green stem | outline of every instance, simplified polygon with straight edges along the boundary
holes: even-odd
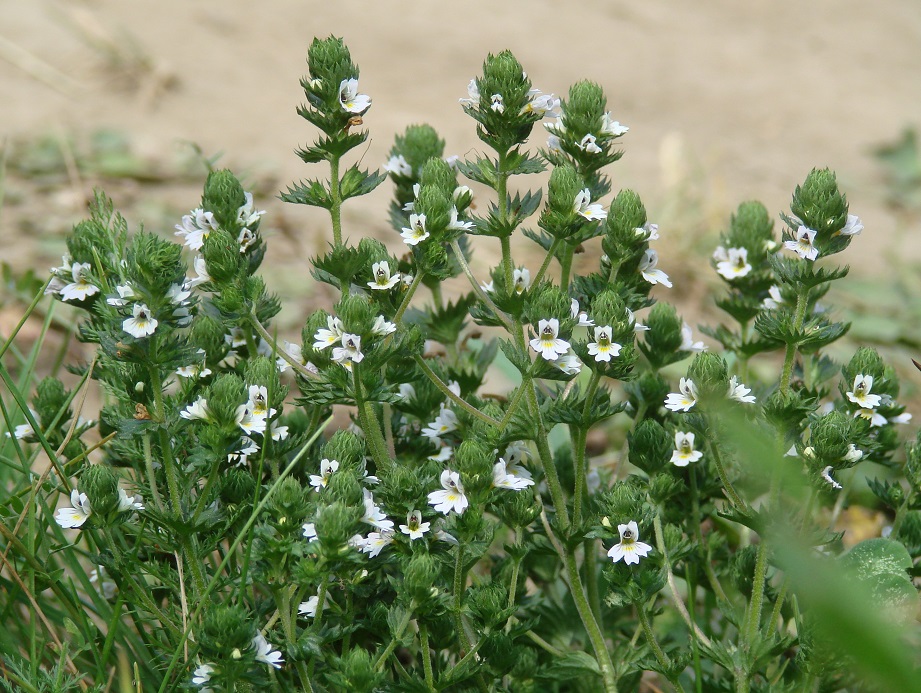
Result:
[[[780,384],[780,393],[785,394],[789,388],[792,376],[792,370],[798,345],[795,341],[791,341],[787,345]],[[801,328],[804,321],[807,304],[808,288],[800,287],[797,294],[797,301],[793,328],[793,332],[798,333]]]
[[[564,492],[555,466],[540,413],[535,387],[534,388],[533,380],[527,383],[527,395],[532,417],[536,420],[538,433],[536,442],[547,484],[555,507],[557,520],[564,531],[569,529],[570,523]]]
[[[339,176],[339,169],[340,157],[337,153],[330,157],[330,197],[331,203],[330,212],[333,231],[334,247],[342,246],[341,209],[342,203]]]
[[[564,292],[568,290],[570,274],[574,250],[573,246],[568,243],[566,243],[561,254],[560,262],[561,266],[561,272],[560,285]]]
[[[729,599],[721,585],[712,567],[709,544],[704,541],[702,530],[702,525],[696,469],[692,468],[690,472],[692,507],[692,520],[694,527],[694,532],[699,545],[705,550],[703,565],[704,571],[712,590],[721,601],[728,603]]]
[[[532,285],[537,286],[542,279],[555,255],[561,241],[559,238],[554,237],[550,247],[547,252],[540,268],[532,280]]]
[[[529,383],[523,380],[516,391],[501,422],[498,423],[498,428],[503,431],[510,421],[512,416],[519,406],[526,387],[530,387]]]
[[[361,363],[352,362],[352,371],[354,387],[354,391],[360,424],[369,443],[370,450],[378,470],[384,471],[392,467],[392,462],[387,451],[387,445],[380,427],[377,416],[371,403],[365,399],[363,385],[361,377]]]
[[[644,635],[653,652],[656,659],[662,669],[669,669],[672,665],[671,660],[662,649],[656,638],[644,604],[640,602],[636,604],[637,611]],[[683,691],[683,688],[676,678],[669,676],[668,678],[679,691]]]
[[[291,598],[292,594],[298,590],[295,584],[290,589],[286,586],[274,591],[275,593],[275,599],[284,633],[286,638],[289,643],[293,643],[297,641],[296,633],[294,627],[294,619],[292,611]],[[313,691],[309,673],[303,660],[296,661],[296,667],[302,688],[306,691]]]
[[[504,224],[506,220],[508,211],[507,200],[507,192],[508,174],[505,170],[507,152],[499,152],[497,164],[497,184],[496,188],[498,200],[498,215],[500,223]],[[512,292],[514,288],[514,281],[513,262],[511,254],[510,236],[502,236],[500,240],[502,255],[502,261],[507,291]]]
[[[469,650],[471,646],[464,625],[462,615],[462,600],[465,584],[466,572],[463,567],[463,562],[464,545],[458,545],[456,554],[453,587],[455,626],[458,632],[458,637],[461,644],[465,650]]]
[[[592,611],[600,629],[604,632],[603,613],[602,615],[598,576],[598,565],[595,539],[586,539],[583,544],[584,558],[584,567],[587,594]]]
[[[408,288],[404,297],[394,316],[393,321],[395,324],[399,324],[405,311],[408,307],[411,300],[415,292],[423,279],[424,273],[420,268],[413,278],[413,280]],[[439,290],[439,304],[440,302],[440,288]]]
[[[424,621],[420,621],[419,626],[419,630],[422,653],[425,681],[428,690],[433,692],[436,690],[434,684],[434,679],[429,642],[428,631],[427,626]]]
[[[708,444],[717,472],[727,496],[735,508],[740,511],[746,511],[746,506],[732,484],[724,467],[717,443],[710,439]]]
[[[381,671],[386,660],[393,652],[400,641],[410,621],[412,613],[412,609],[407,609],[398,626],[398,628],[387,647],[374,664],[375,671]]]
[[[434,385],[454,403],[473,416],[486,423],[501,430],[504,426],[503,424],[477,409],[451,391],[450,389],[428,365],[421,356],[415,355],[413,358],[417,364]]]
[[[578,524],[581,518],[583,495],[586,490],[586,470],[585,449],[589,424],[588,421],[593,403],[601,378],[600,372],[593,371],[586,393],[585,403],[583,408],[581,425],[576,428],[573,437],[574,448],[573,453],[574,477],[575,475],[573,521]]]
[[[578,567],[575,558],[570,551],[565,551],[563,557],[568,577],[572,597],[576,605],[577,610],[592,644],[596,659],[603,678],[606,693],[617,693],[617,688],[613,665],[610,656],[603,634],[592,612],[581,583]]]
[[[498,308],[473,275],[471,270],[457,241],[455,240],[451,242],[451,247],[457,260],[468,279],[474,292],[481,301],[495,314],[497,318],[509,332],[514,332],[514,324],[509,320],[507,315]]]

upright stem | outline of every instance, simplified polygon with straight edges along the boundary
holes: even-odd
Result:
[[[420,642],[422,650],[424,673],[426,686],[429,691],[435,692],[433,669],[432,665],[427,626],[424,621],[420,620],[419,625]]]
[[[361,363],[352,362],[352,369],[355,399],[358,410],[359,421],[369,443],[371,453],[378,470],[384,470],[389,468],[392,462],[389,456],[386,443],[375,412],[371,403],[365,399],[361,376]]]
[[[587,389],[585,403],[583,408],[581,425],[577,428],[573,437],[574,448],[573,455],[574,474],[575,478],[573,521],[577,524],[581,518],[582,502],[584,493],[586,489],[586,474],[585,449],[588,427],[588,421],[593,401],[601,379],[600,373],[594,370]]]
[[[720,479],[726,493],[733,505],[737,510],[744,511],[746,507],[730,480],[723,464],[721,454],[716,443],[710,440],[709,445],[710,451]]]
[[[505,171],[506,153],[500,151],[497,163],[497,180],[498,214],[500,222],[505,222],[508,213],[507,204],[507,189],[508,175]],[[503,269],[505,277],[506,290],[510,292],[514,289],[514,280],[513,263],[511,255],[510,236],[504,236],[500,238],[502,254]]]
[[[789,388],[790,383],[792,376],[792,370],[798,344],[790,341],[787,345],[780,384],[780,392],[785,394]],[[807,304],[808,289],[801,287],[798,290],[793,330],[798,333],[801,328],[804,321]]]
[[[330,161],[330,192],[331,204],[330,213],[333,230],[334,246],[342,246],[341,211],[342,200],[341,196],[339,176],[339,171],[340,155],[332,155]]]
[[[569,284],[569,280],[574,250],[573,246],[565,242],[560,260],[561,266],[561,273],[560,286],[565,292],[568,288]]]
[[[471,646],[464,627],[461,608],[466,576],[466,572],[463,568],[464,561],[463,557],[464,551],[464,547],[461,543],[457,548],[453,586],[454,607],[456,628],[458,632],[458,637],[461,644],[465,650],[469,650]]]

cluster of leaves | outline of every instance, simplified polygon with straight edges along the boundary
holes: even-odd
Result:
[[[462,101],[490,153],[465,161],[444,160],[444,142],[430,126],[412,126],[396,139],[385,172],[340,171],[341,160],[368,138],[360,127],[372,101],[358,91],[358,70],[340,39],[312,43],[300,114],[322,134],[298,155],[307,163],[329,163],[331,177],[294,184],[281,198],[329,210],[333,240],[327,253],[312,260],[313,276],[342,294],[334,306],[308,315],[298,342],[279,344],[269,329],[280,307],[257,273],[265,251],[252,198],[228,170],[209,174],[200,205],[177,228],[194,257],[191,276],[182,245],[144,231],[131,235],[104,195],[68,239],[69,254],[48,285],[50,294],[85,311],[79,338],[99,346],[95,360],[73,370],[100,383],[108,396],[97,427],[103,439],[91,465],[84,436],[94,423],[70,423],[74,395],[53,378],[38,386],[31,411],[5,367],[0,369],[26,424],[3,406],[17,471],[27,478],[40,450],[53,460],[53,471],[4,498],[5,613],[22,611],[22,595],[42,594],[34,613],[50,614],[72,634],[65,648],[50,621],[23,631],[32,665],[4,655],[5,670],[28,691],[103,684],[113,675],[113,651],[126,654],[143,689],[253,690],[633,690],[650,670],[676,690],[825,690],[858,685],[919,690],[902,641],[882,624],[917,607],[913,565],[921,554],[921,438],[901,461],[896,426],[906,419],[893,370],[870,348],[840,367],[821,352],[848,330],[817,303],[846,269],[827,265],[860,231],[831,171],[815,169],[796,190],[779,241],[764,206],[745,202],[733,217],[714,259],[728,292],[716,302],[736,324],[707,329],[726,356],[706,352],[673,307],[652,297],[653,288],[672,286],[650,245],[660,233],[635,191],[620,190],[605,209],[595,201],[612,191],[603,168],[621,158],[618,141],[628,130],[612,119],[599,85],[581,81],[561,100],[537,91],[511,52],[490,55]],[[825,511],[853,487],[857,464],[887,472],[869,486],[892,518],[891,533],[845,551]],[[395,183],[389,219],[408,247],[400,257],[369,237],[352,246],[342,239],[341,205],[385,181]],[[594,464],[587,452],[589,432],[615,417],[629,429],[615,465]],[[512,391],[497,397],[482,392],[500,350],[521,377]],[[475,243],[500,244],[501,258],[482,285],[468,264]],[[749,360],[774,350],[784,353],[783,369],[772,382],[750,382]],[[544,251],[535,273],[513,261],[511,239],[518,231]],[[547,191],[509,192],[509,180],[552,168]],[[584,275],[572,272],[573,253],[587,244],[599,249],[597,266]],[[445,301],[441,282],[463,273],[471,291]],[[540,153],[523,149],[543,118],[551,138]],[[496,199],[476,206],[460,174]],[[18,519],[30,518],[27,542],[6,529]],[[860,629],[879,634],[881,646],[864,649]],[[845,614],[829,595],[865,604]],[[352,424],[329,428],[334,410],[352,417]],[[668,381],[692,355],[676,393]],[[73,504],[51,521],[61,491]],[[44,654],[43,639],[56,642],[59,654]],[[420,307],[419,287],[429,290],[432,303]],[[17,652],[14,638],[5,637],[2,652]],[[539,211],[536,230],[521,227]],[[822,591],[809,575],[827,576]],[[553,448],[554,431],[569,439]]]

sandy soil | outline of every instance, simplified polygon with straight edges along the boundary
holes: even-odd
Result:
[[[222,162],[257,182],[268,226],[279,231],[270,243],[271,283],[285,298],[303,294],[303,260],[325,243],[327,219],[324,212],[284,205],[272,197],[290,181],[326,173],[318,167],[304,167],[292,150],[313,140],[313,129],[296,115],[307,45],[314,36],[344,36],[361,71],[361,89],[375,100],[364,120],[373,135],[363,159],[369,168],[381,165],[395,135],[410,123],[431,122],[448,141],[448,153],[469,154],[478,147],[472,124],[457,103],[488,52],[511,48],[540,89],[562,95],[577,79],[590,78],[605,88],[614,117],[632,128],[624,140],[626,155],[614,170],[615,187],[634,187],[645,199],[652,219],[662,222],[661,266],[678,274],[688,247],[709,248],[730,212],[743,199],[761,199],[774,214],[785,209],[794,186],[815,166],[833,167],[866,229],[850,262],[875,271],[885,266],[884,250],[899,236],[898,219],[886,206],[880,168],[868,154],[874,145],[895,138],[905,125],[920,125],[921,10],[916,0],[815,0],[778,0],[768,3],[593,0],[577,3],[470,0],[460,3],[389,0],[362,3],[268,0],[126,2],[122,0],[0,0],[0,135],[11,141],[72,132],[77,142],[102,126],[127,134],[136,150],[157,169],[196,142],[208,156],[223,152]],[[102,184],[132,219],[170,234],[179,214],[197,204],[202,179],[147,185],[74,176],[35,195],[27,182],[10,173],[0,227],[0,257],[21,266],[56,262],[68,226],[82,216],[82,199],[94,184]],[[383,223],[390,192],[386,184],[348,209],[345,230],[353,239],[366,233],[394,239]],[[901,249],[903,257],[921,259],[921,242]],[[148,216],[154,199],[169,211]]]

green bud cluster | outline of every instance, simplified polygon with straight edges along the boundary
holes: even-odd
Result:
[[[542,114],[528,110],[529,92],[532,86],[521,65],[511,52],[506,50],[496,55],[489,54],[483,66],[483,75],[475,80],[479,95],[477,103],[464,106],[464,110],[479,123],[477,134],[482,141],[501,154],[526,141],[535,123],[542,118]]]
[[[808,228],[817,232],[813,244],[819,250],[819,258],[840,252],[847,248],[851,241],[851,236],[840,233],[847,223],[848,205],[846,198],[839,190],[835,174],[828,169],[812,169],[803,184],[795,189],[791,205],[791,211],[794,218],[785,217],[790,229],[790,239],[794,238],[799,225],[796,220]]]

